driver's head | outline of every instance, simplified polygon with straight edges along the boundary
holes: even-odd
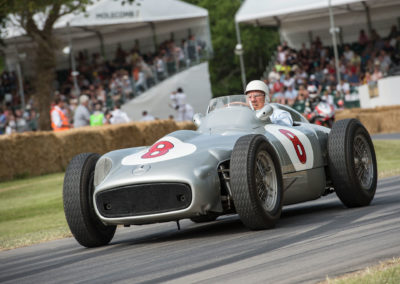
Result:
[[[262,108],[265,104],[269,102],[269,98],[268,94],[269,94],[267,85],[262,81],[260,80],[254,80],[250,82],[249,82],[246,87],[245,94],[247,98],[247,101],[253,106],[254,110],[258,110]]]

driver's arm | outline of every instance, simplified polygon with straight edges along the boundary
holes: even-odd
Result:
[[[270,115],[270,119],[272,123],[281,125],[286,126],[292,126],[293,124],[293,120],[289,112],[276,108],[274,108],[274,110],[271,116]]]

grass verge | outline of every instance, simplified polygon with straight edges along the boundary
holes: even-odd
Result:
[[[29,178],[7,182],[0,183],[0,250],[9,249],[33,244],[64,237],[71,236],[63,213],[62,194],[63,173],[58,173],[39,177]]]
[[[391,260],[383,262],[376,266],[366,268],[366,269],[349,274],[344,275],[340,277],[333,279],[329,279],[328,277],[326,281],[319,283],[322,284],[377,284],[381,283],[390,284],[396,284],[400,283],[400,258],[396,258]]]
[[[38,177],[28,178],[0,183],[0,250],[10,249],[42,242],[55,239],[71,236],[64,215],[62,201],[62,193],[63,173],[59,173]],[[378,140],[374,142],[377,156],[379,175],[380,178],[396,175],[400,175],[400,140]]]

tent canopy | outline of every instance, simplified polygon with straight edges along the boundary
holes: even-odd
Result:
[[[382,36],[386,36],[389,32],[391,26],[397,24],[397,20],[400,16],[400,1],[396,0],[325,0],[287,0],[278,2],[270,0],[261,1],[253,0],[246,0],[235,15],[235,19],[236,23],[244,23],[265,26],[274,26],[279,27],[282,40],[287,41],[290,46],[297,48],[301,47],[301,44],[311,41],[314,37],[318,36],[325,45],[332,45],[331,35],[329,32],[330,27],[329,16],[329,1],[335,18],[335,26],[340,28],[339,39],[340,43],[350,43],[357,41],[359,32],[362,29],[369,31],[369,24]]]
[[[177,0],[165,0],[161,1],[155,0],[137,0],[132,3],[112,0],[99,0],[90,5],[86,8],[86,12],[81,12],[73,14],[69,14],[62,17],[55,23],[54,27],[57,32],[63,32],[70,24],[70,27],[84,27],[99,30],[105,28],[107,32],[115,30],[109,26],[115,25],[116,30],[122,26],[128,26],[131,28],[139,27],[151,22],[157,22],[182,19],[208,17],[208,11],[203,8]],[[5,38],[12,38],[24,36],[25,32],[17,26],[9,25],[5,34]],[[36,15],[35,20],[40,27],[41,21],[45,15]]]
[[[239,23],[252,23],[262,25],[266,25],[277,26],[279,21],[282,22],[287,22],[311,19],[321,17],[321,15],[328,15],[329,0],[296,0],[274,1],[269,0],[265,1],[251,0],[246,0],[235,15],[235,21]],[[331,5],[334,9],[334,14],[339,14],[363,10],[365,10],[363,2],[371,8],[376,8],[392,6],[400,2],[397,0],[331,0]]]

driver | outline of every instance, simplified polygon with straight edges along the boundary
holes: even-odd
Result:
[[[249,82],[246,87],[245,94],[249,103],[255,111],[263,108],[265,104],[269,104],[269,93],[267,85],[263,81],[259,80],[254,80]],[[289,112],[275,107],[271,105],[273,108],[273,112],[270,117],[271,123],[278,124],[286,126],[293,126],[293,120]]]

